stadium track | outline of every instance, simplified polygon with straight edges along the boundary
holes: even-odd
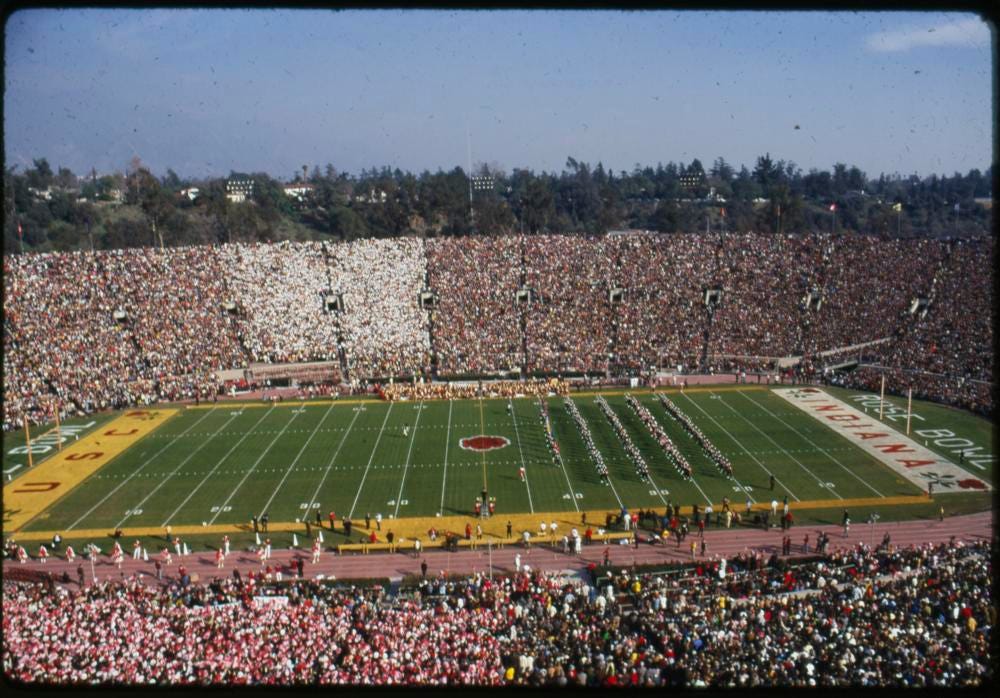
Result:
[[[705,530],[707,553],[696,560],[731,558],[750,548],[766,554],[780,553],[783,535],[792,537],[792,558],[803,557],[802,544],[805,534],[810,536],[810,553],[814,551],[818,532],[826,532],[830,539],[829,551],[853,547],[859,543],[880,543],[885,533],[890,533],[893,546],[904,546],[947,542],[953,537],[959,541],[991,540],[993,533],[993,512],[982,512],[970,515],[947,518],[943,521],[916,520],[875,524],[873,536],[870,523],[856,521],[845,539],[841,526],[795,526],[788,532],[750,528]],[[312,564],[309,550],[274,550],[269,564],[273,567],[292,565],[299,556],[304,560],[304,574],[308,579],[319,575],[345,580],[380,578],[399,579],[406,575],[420,575],[420,561],[427,560],[428,574],[470,574],[489,571],[491,553],[483,547],[449,552],[437,549],[428,550],[417,556],[411,552],[336,555],[324,550],[319,564]],[[602,564],[605,544],[584,545],[582,555],[564,554],[559,547],[533,545],[529,551],[517,544],[492,549],[492,568],[495,573],[512,573],[515,569],[515,555],[520,554],[522,564],[537,569],[572,574],[583,573],[590,563]],[[182,561],[193,579],[205,584],[213,577],[230,575],[237,567],[244,576],[251,570],[260,571],[262,567],[253,553],[233,549],[222,570],[216,567],[213,550],[194,552],[163,566],[163,584],[177,579],[179,565]],[[618,566],[691,562],[690,541],[701,541],[695,531],[678,547],[672,538],[666,546],[646,543],[643,531],[643,540],[638,547],[614,544],[608,546],[611,565]],[[153,556],[146,562],[127,556],[119,571],[106,554],[100,554],[94,568],[98,580],[138,574],[146,581],[156,583]],[[91,565],[80,557],[72,564],[52,554],[46,564],[33,559],[23,564],[5,559],[4,565],[58,574],[68,573],[76,586],[78,564],[83,566],[86,583],[92,582]],[[285,569],[286,579],[295,574]]]

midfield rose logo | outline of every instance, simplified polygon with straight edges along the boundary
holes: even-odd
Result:
[[[497,436],[479,435],[471,437],[465,437],[460,440],[460,445],[462,449],[483,452],[503,448],[510,444],[509,439]]]

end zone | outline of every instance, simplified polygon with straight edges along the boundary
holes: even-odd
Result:
[[[985,491],[993,490],[989,484],[948,460],[931,451],[907,436],[884,426],[878,420],[817,388],[773,389],[773,393],[828,427],[884,464],[896,473],[924,491],[932,484],[936,492]]]
[[[102,426],[46,460],[20,478],[4,486],[3,495],[5,513],[10,512],[3,528],[9,532],[16,532],[87,478],[180,411],[176,409],[139,409],[130,411]]]

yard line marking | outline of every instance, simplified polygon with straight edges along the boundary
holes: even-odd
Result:
[[[203,441],[175,468],[164,478],[139,502],[129,510],[139,509],[147,501],[188,462],[203,448],[209,443],[230,423],[237,418],[238,414],[234,414],[213,434],[207,439]],[[120,528],[127,520],[130,516],[126,515],[115,526],[116,529]],[[208,412],[206,415],[212,413]]]
[[[349,520],[353,518],[355,508],[361,492],[379,443],[389,416],[391,412],[394,402],[390,402],[389,408],[387,411],[375,443],[369,460],[364,472],[362,480],[359,487],[350,511],[348,515]]]
[[[231,448],[223,458],[219,460],[216,464],[195,488],[188,495],[184,500],[167,518],[159,527],[164,528],[170,521],[201,487],[204,483],[215,471],[233,452],[260,423],[270,414],[271,410],[267,410],[263,415],[254,425],[251,430],[245,433]]]
[[[827,451],[816,444],[810,439],[776,415],[772,414],[764,405],[744,395],[742,395],[753,403],[760,406],[763,410],[800,436],[812,446],[844,470],[879,496],[882,497],[886,496],[872,486],[865,480],[849,469],[838,460],[832,456]]]
[[[243,476],[237,485],[215,513],[209,520],[208,524],[213,524],[220,514],[224,511],[226,507],[249,476],[256,468],[273,446],[281,437],[292,423],[301,413],[294,410],[292,418],[286,424],[277,434],[267,447],[261,452],[257,459],[251,467]]]
[[[182,436],[199,424],[210,415],[215,408],[208,411],[200,418],[183,432],[177,435],[167,444],[147,460],[116,487],[112,490],[81,516],[66,529],[68,531],[73,529],[113,495],[130,480],[178,440]]]
[[[450,436],[452,412],[454,400],[449,398],[449,411],[447,427],[445,452],[444,459],[444,470],[442,482],[441,500],[439,508],[439,514],[443,514],[443,508],[445,496],[445,487],[448,462],[448,453],[450,441]]]
[[[758,432],[766,438],[816,480],[817,484],[822,488],[827,490],[831,489],[826,487],[824,482],[789,452],[782,447],[767,434],[759,429],[759,427],[733,407],[727,403],[723,397],[719,394],[718,398],[721,403],[746,422]],[[839,499],[845,499],[835,491],[830,490]]]
[[[359,410],[355,412],[351,422],[344,434],[337,448],[325,469],[322,477],[311,499],[307,508],[307,514],[312,511],[312,508],[330,470],[333,469],[333,465],[354,424],[361,412]]]
[[[770,476],[775,477],[775,482],[779,484],[796,501],[801,501],[790,488],[789,488],[780,480],[759,460],[733,435],[719,423],[717,419],[706,411],[688,396],[682,393],[682,395],[707,417],[713,421],[721,430],[762,468]],[[744,491],[752,502],[756,501],[749,492]],[[742,488],[742,484],[738,483]]]
[[[572,486],[566,469],[564,460],[560,453],[559,461],[566,480],[569,494],[576,510],[579,512],[579,507],[576,500],[575,491]]]
[[[312,432],[299,451],[295,458],[286,470],[284,475],[281,480],[275,488],[271,496],[261,510],[260,516],[267,512],[269,507],[280,490],[281,487],[311,441],[319,430],[319,428],[325,421],[331,412],[335,403],[332,403],[317,426]]]
[[[414,423],[412,436],[407,455],[398,495],[396,499],[396,507],[392,518],[398,518],[398,513],[399,509],[406,476],[418,426],[423,409],[423,400],[421,400],[417,410],[418,414]]]
[[[529,503],[530,513],[534,514],[534,512],[528,479],[527,471],[522,448],[516,419],[514,413],[513,401],[511,400],[509,403],[511,410],[511,418],[514,425],[517,442],[521,460],[521,466],[524,470],[525,476],[525,481]],[[575,505],[575,498],[571,491],[570,495]]]
[[[486,451],[482,451],[482,456],[483,489],[488,490],[487,482],[486,459]],[[483,407],[483,402],[481,397],[479,401],[480,414],[481,418],[480,423],[480,433],[485,435],[485,427]]]

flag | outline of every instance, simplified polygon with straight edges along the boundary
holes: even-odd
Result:
[[[725,218],[727,214],[726,215],[726,210],[727,209],[723,208],[720,210],[720,214],[722,218]]]
[[[902,208],[902,204],[897,202],[893,206],[893,210],[896,212],[901,212]]]
[[[835,212],[836,208],[836,204],[834,203],[830,205],[829,209],[831,212]]]
[[[956,213],[960,211],[960,204],[958,203],[957,202],[954,206],[954,210]]]
[[[19,222],[17,226],[17,230],[19,239],[23,241],[23,235],[22,226],[20,222]]]

